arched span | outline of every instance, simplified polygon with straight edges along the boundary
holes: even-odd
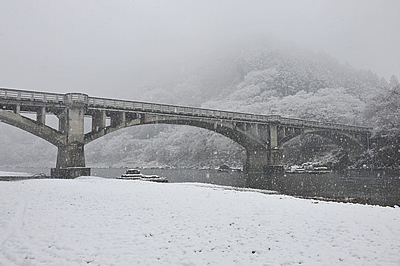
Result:
[[[0,110],[0,121],[13,126],[17,127],[30,133],[45,140],[58,147],[64,145],[65,141],[65,136],[56,130],[52,128],[45,125],[41,125],[37,123],[33,120],[15,113],[9,112],[11,111]]]
[[[280,143],[280,147],[285,143],[292,139],[301,135],[310,134],[315,134],[327,138],[331,140],[336,144],[346,149],[352,148],[354,149],[358,149],[362,150],[367,148],[363,142],[352,135],[348,133],[335,131],[313,130],[305,130],[303,131],[297,132],[293,134],[286,136],[280,140],[279,145]]]
[[[128,121],[123,125],[119,125],[112,127],[110,126],[97,132],[92,132],[85,134],[85,144],[90,142],[105,135],[120,129],[133,126],[151,124],[165,124],[184,125],[197,127],[209,130],[223,135],[231,139],[240,145],[248,149],[263,150],[267,150],[266,144],[260,139],[246,131],[245,129],[238,126],[236,122],[227,120],[202,119],[200,118],[196,119],[190,118],[172,116],[154,115],[146,115],[145,118],[139,118]]]

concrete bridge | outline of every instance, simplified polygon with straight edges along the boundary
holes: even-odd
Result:
[[[282,144],[299,135],[310,133],[317,134],[330,138],[340,145],[350,149],[368,149],[371,128],[286,118],[276,115],[262,115],[162,104],[92,97],[82,93],[73,93],[61,94],[0,88],[0,121],[29,132],[49,142],[58,147],[56,167],[52,169],[52,176],[59,178],[73,178],[78,176],[90,174],[90,169],[85,166],[84,146],[90,142],[112,132],[123,128],[132,126],[157,123],[187,125],[203,128],[222,134],[243,146],[247,152],[247,158],[243,169],[248,173],[263,173],[280,169],[279,165],[281,158],[280,148]],[[46,118],[47,114],[58,116],[59,124],[58,129],[53,128],[46,125]],[[85,117],[91,118],[91,131],[84,134],[84,125]],[[28,118],[20,113],[35,114],[36,119]]]

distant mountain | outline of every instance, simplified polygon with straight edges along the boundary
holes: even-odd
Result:
[[[278,114],[283,116],[358,125],[373,125],[378,128],[380,124],[370,120],[373,116],[366,114],[378,97],[391,88],[387,82],[370,71],[358,70],[347,64],[341,64],[327,54],[310,52],[288,44],[273,41],[242,45],[225,50],[215,51],[201,61],[182,66],[182,71],[166,80],[161,80],[143,85],[144,92],[139,100],[245,112],[263,114]],[[243,148],[225,137],[209,131],[186,126],[156,125],[148,125],[124,129],[99,139],[86,146],[87,166],[99,166],[168,165],[180,167],[218,166],[223,164],[242,165],[245,153]],[[12,130],[12,135],[0,125],[0,132],[4,141],[0,141],[0,148],[3,152],[0,156],[0,165],[10,165],[55,166],[55,148],[20,130]],[[305,143],[311,143],[301,158],[287,157],[287,163],[298,163],[302,161],[322,159],[337,163],[343,155],[339,147],[333,147],[331,143],[318,137],[301,137],[285,146],[284,152],[288,149],[298,149],[301,153]],[[24,139],[23,144],[18,144],[20,139]]]
[[[179,77],[177,83],[169,83],[165,90],[158,88],[149,92],[150,99],[162,99],[162,95],[166,94],[178,104],[184,104],[196,100],[195,105],[210,108],[264,114],[278,114],[282,116],[356,125],[371,125],[369,118],[364,115],[366,106],[377,95],[388,87],[388,83],[370,71],[357,70],[347,64],[341,64],[329,55],[302,50],[294,46],[275,44],[269,45],[254,45],[226,53],[221,52],[215,61],[211,60],[200,68]],[[243,163],[244,157],[243,148],[222,136],[194,128],[177,126],[170,128],[160,136],[155,136],[151,149],[146,148],[143,152],[154,151],[164,155],[158,157],[157,161],[162,164],[174,163],[182,166],[203,165],[215,166],[224,162],[238,165]],[[317,137],[302,137],[286,145],[286,149],[298,149],[303,156],[295,158],[286,155],[286,163],[298,163],[306,161],[319,161],[340,163],[345,153],[328,141]],[[215,147],[217,142],[224,143],[225,150],[219,154]],[[208,144],[210,134],[216,141]],[[187,94],[183,93],[187,84],[192,84],[188,87]],[[191,99],[186,96],[195,96]]]

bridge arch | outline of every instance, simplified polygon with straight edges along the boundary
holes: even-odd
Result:
[[[329,130],[314,130],[310,129],[308,130],[304,130],[291,134],[287,135],[280,139],[279,144],[279,148],[287,142],[293,139],[302,135],[310,134],[314,134],[331,140],[335,144],[345,149],[351,149],[362,150],[368,148],[368,144],[367,140],[363,140],[361,135],[357,136],[351,134],[346,132],[342,132]]]
[[[58,131],[50,127],[33,120],[27,117],[21,116],[23,115],[13,113],[8,111],[0,110],[0,121],[12,126],[19,128],[45,140],[58,147],[64,144],[64,136]]]
[[[246,152],[244,147],[231,139],[219,133],[202,128],[188,125],[172,124],[142,124],[123,128],[103,137],[97,139],[85,145],[85,155],[88,164],[115,164],[122,167],[137,167],[141,165],[164,165],[174,167],[184,167],[191,165],[199,167],[208,166],[216,167],[225,164],[237,167],[242,166],[245,161]]]
[[[252,149],[267,150],[266,143],[260,139],[246,131],[245,124],[241,124],[233,121],[229,121],[213,119],[191,118],[167,116],[156,114],[146,114],[145,117],[134,119],[118,125],[106,127],[102,130],[87,133],[85,136],[85,144],[86,144],[105,135],[123,128],[141,125],[162,124],[183,125],[196,127],[209,130],[220,134],[232,140],[247,149],[250,148]]]
[[[311,128],[299,127],[282,125],[277,122],[267,123],[254,123],[247,121],[243,121],[187,116],[180,116],[167,114],[151,113],[138,113],[121,116],[121,113],[114,115],[110,112],[111,122],[109,126],[90,132],[85,135],[85,144],[89,143],[94,140],[119,129],[133,126],[151,124],[162,124],[185,125],[206,129],[220,134],[234,141],[246,149],[246,158],[245,169],[256,169],[259,173],[265,165],[280,165],[282,158],[282,154],[280,150],[283,144],[296,137],[305,134],[316,134],[332,140],[336,144],[345,148],[355,150],[355,148],[360,151],[365,148],[364,142],[361,138],[362,134],[355,132],[350,132],[328,129],[319,127]]]

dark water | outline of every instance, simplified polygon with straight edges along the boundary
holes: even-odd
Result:
[[[222,172],[215,170],[181,169],[142,169],[142,174],[154,174],[168,178],[169,182],[175,183],[180,182],[196,182],[238,187],[248,187],[273,190],[280,192],[284,194],[310,198],[323,198],[338,201],[387,206],[400,205],[400,170],[348,170],[326,174],[293,174],[287,173],[283,175],[271,176],[260,175],[256,176],[249,176],[239,172]],[[118,169],[112,168],[91,168],[91,175],[107,178],[116,178],[127,170],[123,168]],[[46,168],[9,168],[5,167],[0,169],[2,171],[25,172],[37,174],[43,173],[50,176],[50,169]]]
[[[344,171],[326,174],[286,174],[279,176],[263,176],[249,179],[253,182],[249,187],[254,187],[275,190],[288,195],[310,198],[322,198],[336,201],[389,206],[400,205],[400,171],[376,170],[348,170]]]
[[[243,173],[230,171],[231,172],[221,172],[217,170],[209,170],[187,169],[141,169],[141,172],[148,175],[153,174],[160,176],[166,177],[169,181],[173,183],[184,182],[193,182],[206,183],[238,187],[246,187],[246,181]],[[114,178],[120,176],[125,173],[126,169],[98,168],[92,168],[91,173],[95,176],[103,177],[108,178]]]
[[[206,183],[238,187],[246,187],[246,182],[243,174],[239,172],[222,172],[215,170],[182,169],[141,169],[141,172],[148,175],[153,174],[160,176],[167,177],[168,181],[173,183],[186,182],[193,182]],[[115,178],[121,176],[126,170],[126,168],[91,168],[91,175],[106,178]],[[35,174],[43,174],[50,176],[50,168],[26,168],[4,167],[0,167],[0,171],[19,172],[25,172]]]

